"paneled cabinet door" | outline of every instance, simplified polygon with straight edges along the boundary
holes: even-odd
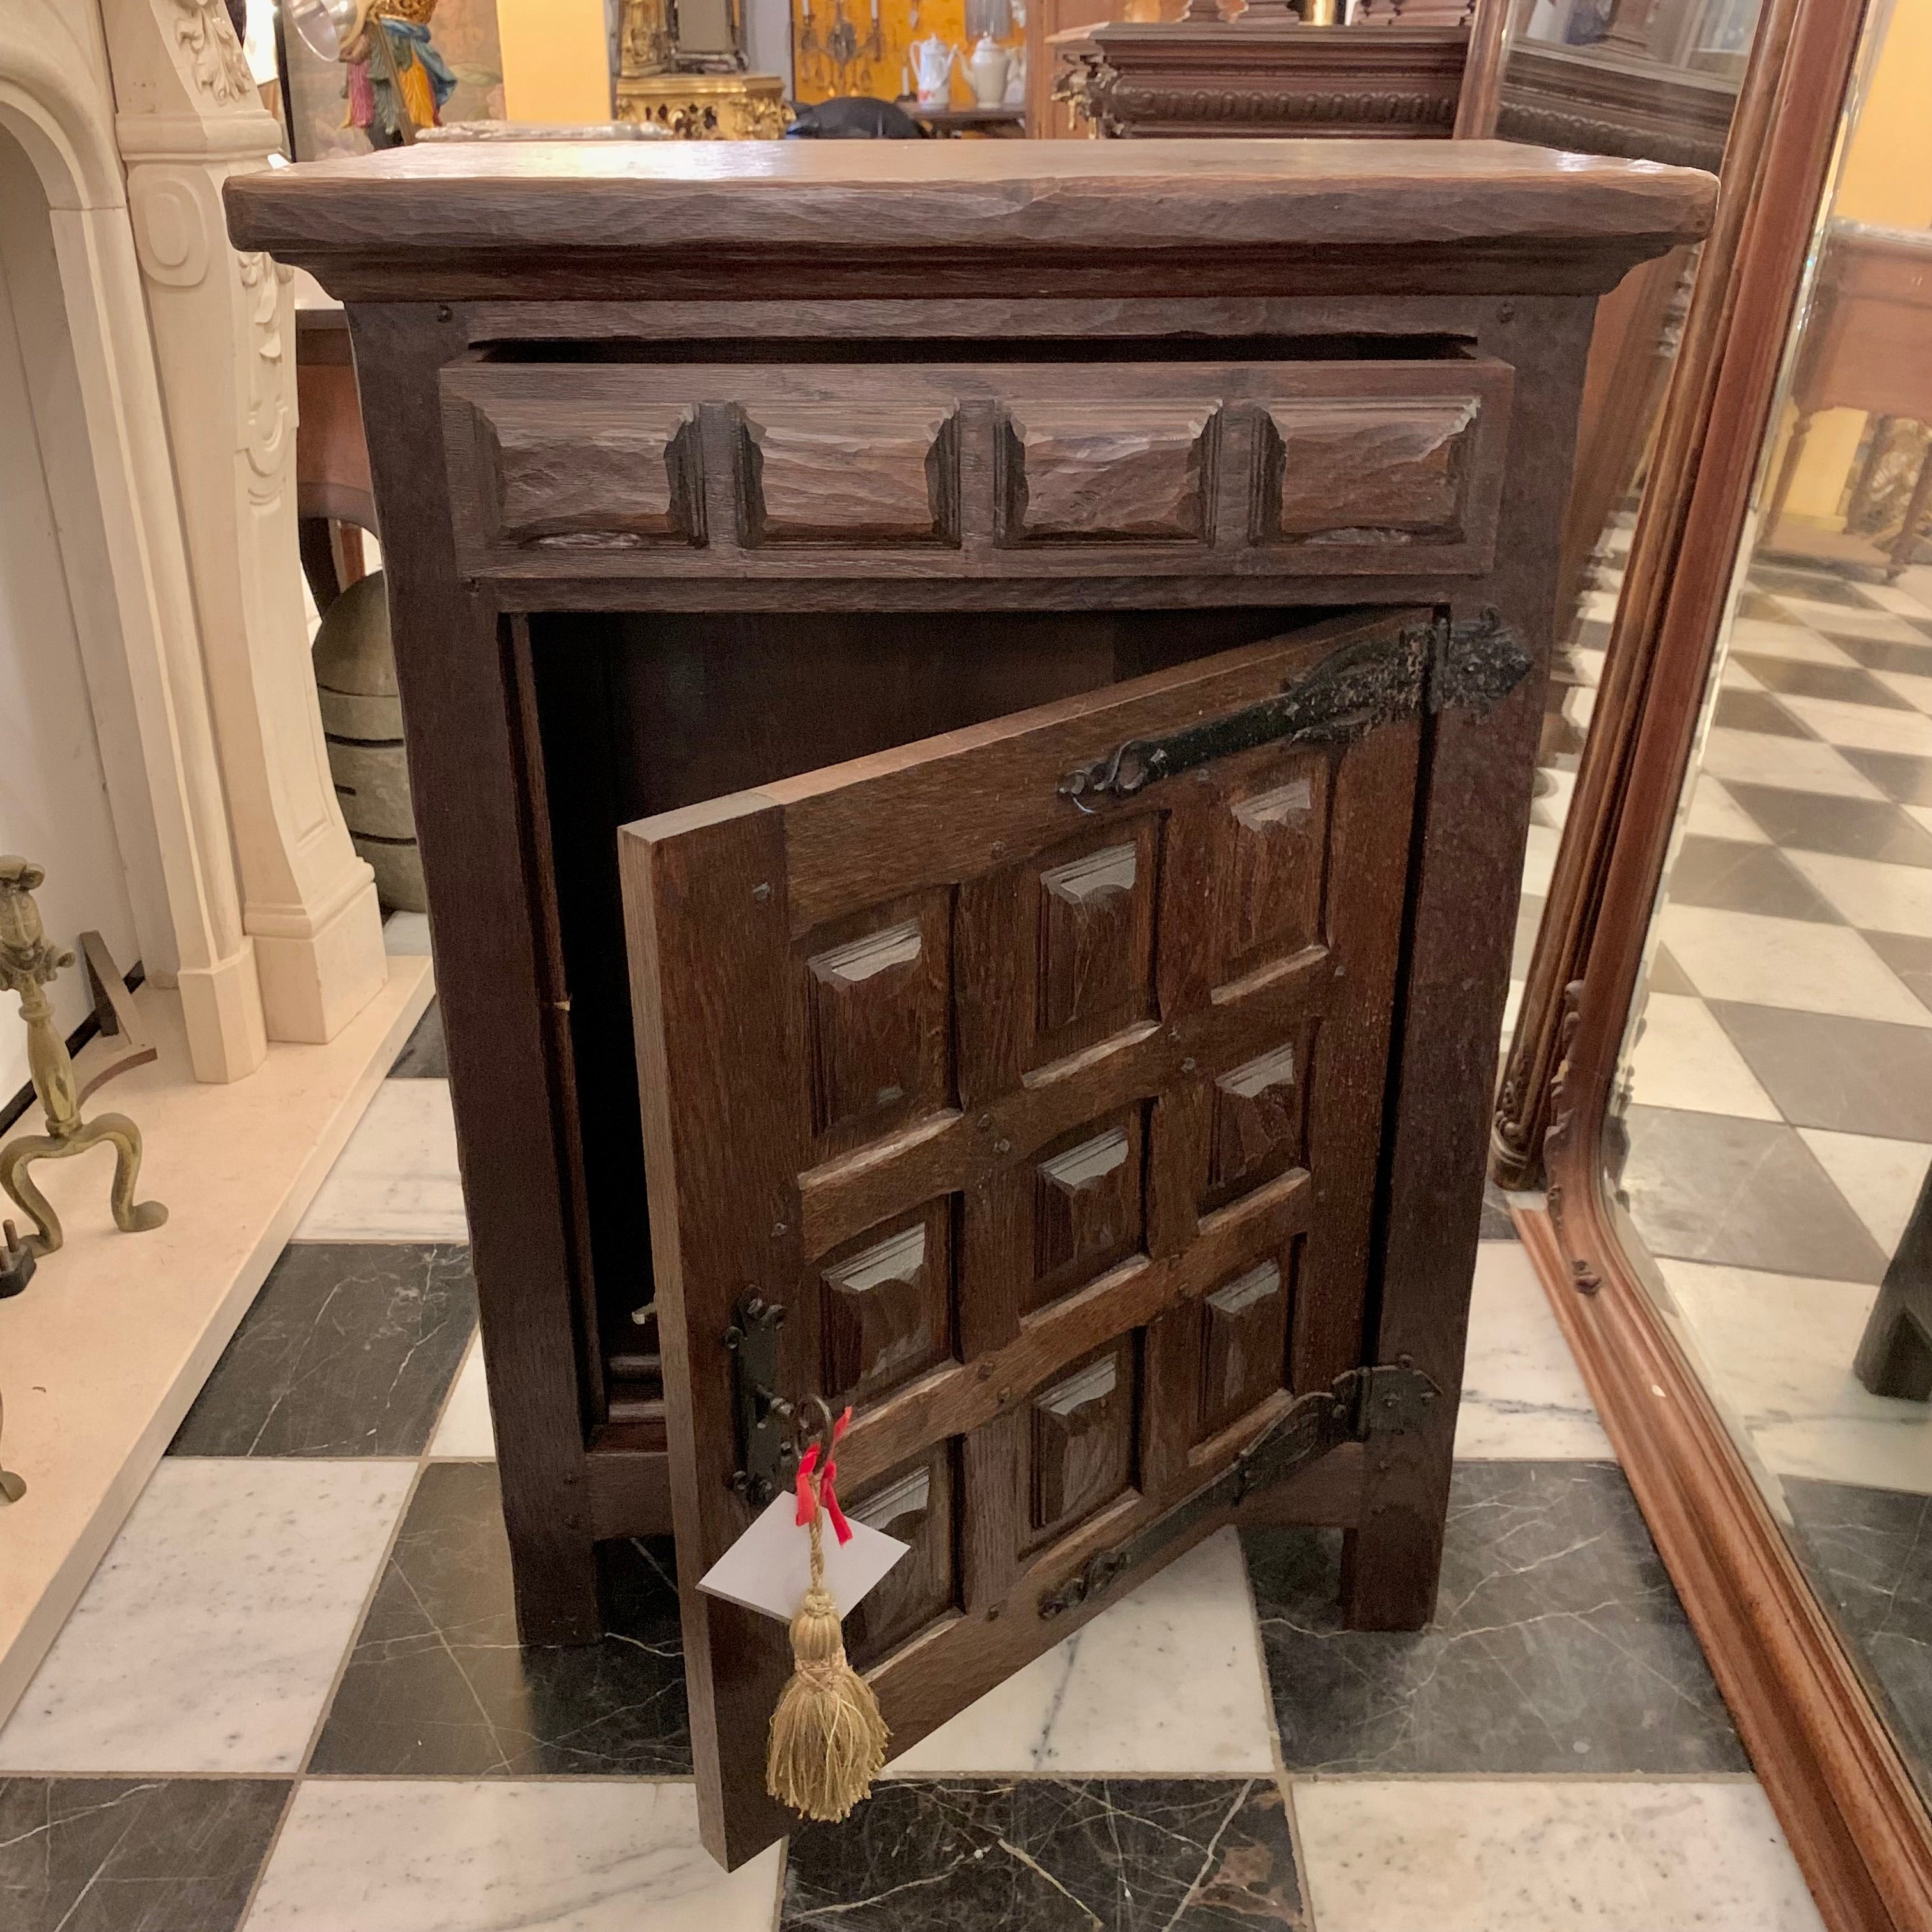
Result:
[[[768,1718],[790,1664],[784,1626],[696,1593],[695,1582],[746,1526],[727,1331],[748,1294],[782,1304],[780,1387],[856,1407],[839,1462],[848,1506],[913,1547],[848,1634],[902,1749],[1066,1634],[1084,1611],[1043,1616],[1042,1604],[1086,1564],[1208,1485],[1292,1401],[1359,1363],[1390,1016],[1412,833],[1428,612],[1335,622],[960,733],[638,823],[620,835],[633,977],[694,1744],[706,1844],[736,1864],[787,1829],[762,1787]],[[1253,706],[1290,688],[1333,698],[1300,709],[1302,734],[1208,757],[1129,794],[1064,790],[1067,776],[1113,753]],[[1208,1515],[1144,1562],[1149,1571],[1228,1518]]]

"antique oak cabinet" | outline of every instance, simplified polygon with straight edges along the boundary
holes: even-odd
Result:
[[[788,1662],[784,1630],[692,1587],[789,1468],[793,1420],[814,1394],[857,1412],[839,1460],[850,1504],[913,1548],[850,1630],[899,1744],[912,1742],[1189,1546],[1230,1520],[1325,1524],[1346,1532],[1346,1610],[1360,1627],[1415,1628],[1432,1609],[1560,521],[1594,303],[1636,263],[1701,233],[1714,185],[1700,173],[1489,143],[1175,142],[429,147],[230,181],[234,238],[309,268],[347,305],[381,525],[520,1618],[530,1641],[584,1640],[599,1630],[596,1543],[674,1526],[706,1842],[735,1863],[784,1828],[761,1790],[765,1721]]]

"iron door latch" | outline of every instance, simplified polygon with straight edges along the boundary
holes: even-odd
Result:
[[[1345,1371],[1327,1390],[1312,1391],[1297,1398],[1269,1429],[1243,1453],[1222,1475],[1118,1545],[1096,1555],[1075,1577],[1040,1600],[1039,1615],[1048,1620],[1090,1601],[1210,1516],[1227,1512],[1252,1496],[1295,1474],[1342,1444],[1409,1433],[1420,1426],[1441,1396],[1437,1386],[1405,1355],[1395,1363]]]
[[[762,1508],[794,1478],[798,1456],[794,1442],[794,1405],[778,1394],[780,1329],[786,1316],[785,1307],[752,1294],[740,1303],[735,1320],[722,1339],[731,1353],[734,1404],[736,1426],[737,1466],[729,1481],[730,1488],[755,1508]]]

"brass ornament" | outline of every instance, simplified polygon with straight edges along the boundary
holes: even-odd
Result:
[[[168,1210],[160,1202],[134,1201],[142,1153],[140,1132],[131,1119],[113,1112],[82,1118],[72,1060],[56,1028],[45,987],[74,962],[74,954],[49,944],[32,892],[45,880],[43,868],[18,856],[0,856],[0,991],[16,992],[28,1029],[30,1076],[46,1117],[46,1133],[19,1136],[0,1149],[0,1187],[35,1224],[28,1244],[40,1256],[57,1251],[64,1239],[58,1216],[26,1172],[35,1160],[69,1157],[104,1142],[115,1147],[116,1162],[110,1200],[116,1225],[124,1232],[146,1232],[164,1223]]]

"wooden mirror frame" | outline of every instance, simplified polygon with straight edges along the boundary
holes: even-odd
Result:
[[[1767,0],[1728,143],[1718,212],[1693,296],[1586,742],[1496,1114],[1492,1171],[1505,1188],[1547,1184],[1546,1210],[1517,1211],[1518,1226],[1763,1786],[1831,1932],[1921,1932],[1932,1922],[1932,1820],[1903,1757],[1719,1412],[1642,1280],[1606,1184],[1605,1135],[1624,1034],[1778,386],[1780,364],[1870,15],[1884,0]]]

